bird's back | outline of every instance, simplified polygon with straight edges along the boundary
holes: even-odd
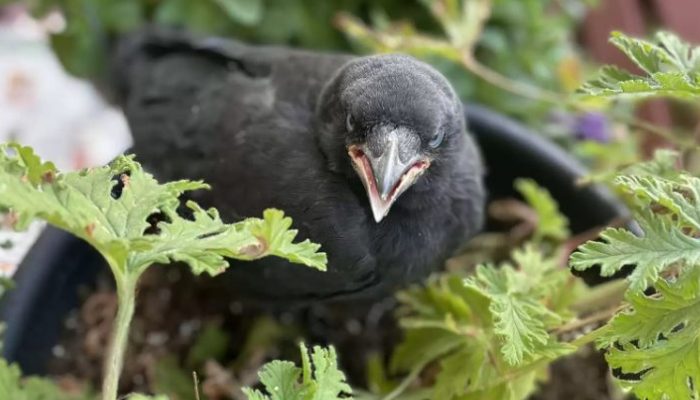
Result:
[[[310,114],[322,85],[350,57],[342,55],[327,55],[279,47],[249,46],[234,41],[214,38],[195,38],[184,32],[168,30],[151,30],[138,33],[121,41],[113,66],[116,95],[128,118],[134,137],[134,149],[146,163],[156,160],[159,164],[155,170],[161,179],[192,178],[203,178],[211,174],[211,163],[218,161],[216,156],[226,153],[220,148],[222,136],[230,135],[231,145],[246,140],[247,135],[239,134],[254,125],[268,123],[273,129],[275,122],[285,122],[297,126],[285,126],[284,131],[297,131],[303,134],[293,140],[308,141]],[[256,137],[257,141],[290,139],[271,132],[255,132],[268,138]],[[160,163],[161,160],[176,157],[183,162]]]

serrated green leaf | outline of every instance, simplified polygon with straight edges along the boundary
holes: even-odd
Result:
[[[314,380],[315,380],[313,400],[329,400],[338,398],[344,393],[348,394],[352,393],[352,389],[347,383],[344,373],[338,369],[336,353],[334,347],[324,348],[315,345],[310,357],[314,367]]]
[[[667,62],[674,64],[677,69],[686,72],[696,71],[700,69],[700,51],[683,41],[676,35],[669,32],[661,31],[654,36],[662,47],[668,54]]]
[[[260,372],[260,380],[270,394],[272,400],[299,400],[304,398],[304,390],[299,388],[298,380],[301,374],[301,370],[295,366],[293,362],[274,360],[264,366]]]
[[[623,175],[616,178],[615,183],[620,189],[632,195],[638,203],[635,207],[635,218],[643,232],[643,236],[637,236],[625,230],[612,228],[605,230],[601,235],[602,242],[588,242],[571,256],[571,266],[578,270],[583,270],[600,264],[602,276],[611,276],[627,265],[634,265],[635,269],[629,277],[631,290],[641,291],[653,284],[664,269],[677,263],[692,265],[700,261],[700,241],[687,231],[696,232],[700,231],[700,179],[685,175],[678,175],[671,179],[654,176],[652,171],[639,170],[637,175]],[[652,207],[662,207],[665,214],[655,214],[650,211]],[[670,163],[670,153],[659,156],[665,164]],[[646,166],[656,168],[660,164],[654,163]]]
[[[209,188],[201,182],[180,181],[160,184],[131,157],[120,156],[108,166],[78,172],[60,173],[52,165],[39,162],[28,148],[12,147],[19,154],[12,154],[6,145],[0,148],[0,204],[18,214],[23,223],[37,216],[85,240],[97,249],[108,261],[117,274],[137,272],[155,262],[183,261],[190,265],[195,273],[217,274],[227,267],[226,257],[248,260],[269,255],[275,255],[320,269],[325,269],[326,255],[318,252],[319,246],[309,242],[293,243],[297,231],[289,230],[291,219],[285,217],[281,211],[267,209],[262,219],[251,218],[234,224],[224,224],[214,209],[206,211],[193,202],[187,204],[193,215],[192,220],[181,217],[176,210],[180,204],[179,196],[187,191]],[[162,220],[157,224],[158,233],[150,234],[146,231],[152,228],[148,218],[159,214]]]
[[[695,204],[700,201],[700,179],[685,175],[680,175],[673,180],[665,179],[651,175],[643,176],[626,176],[622,175],[615,179],[615,184],[622,189],[645,201],[641,207],[654,205],[663,207],[678,217],[677,223],[682,227],[692,228],[696,231],[700,231],[700,204]]]
[[[666,54],[661,48],[650,42],[640,39],[632,38],[618,31],[611,32],[610,42],[623,52],[631,60],[644,71],[650,74],[658,71],[661,65],[669,59]]]
[[[526,201],[535,211],[538,217],[538,221],[535,232],[535,239],[549,238],[556,240],[564,240],[569,236],[568,221],[559,210],[558,205],[549,192],[530,179],[518,179],[515,183],[516,189],[522,194]]]
[[[495,317],[495,332],[503,337],[502,351],[506,361],[512,365],[522,364],[526,357],[534,355],[538,347],[546,345],[550,339],[542,320],[538,317],[547,314],[546,308],[537,302],[518,296],[501,295],[494,298],[491,310]]]
[[[565,273],[557,273],[558,268],[556,259],[551,257],[545,257],[543,253],[531,245],[526,245],[522,248],[516,248],[512,253],[512,258],[514,263],[520,272],[517,277],[513,274],[508,278],[512,280],[510,285],[514,291],[524,293],[532,293],[533,297],[537,298],[541,298],[545,297],[558,286],[562,284],[567,277]]]
[[[270,400],[270,397],[266,395],[260,391],[256,389],[253,389],[245,387],[241,389],[243,393],[247,398],[247,400]]]
[[[300,348],[302,357],[302,368],[297,367],[291,362],[276,360],[266,364],[259,373],[260,379],[268,394],[248,388],[242,388],[249,400],[332,400],[351,399],[350,395],[352,391],[351,387],[347,384],[345,376],[338,368],[336,351],[333,347],[325,348],[315,346],[310,355],[305,345],[301,344]]]
[[[531,248],[527,248],[523,251],[515,253],[514,260],[519,263],[517,271],[510,264],[504,264],[499,267],[484,265],[478,266],[473,278],[466,279],[466,285],[482,292],[491,300],[489,308],[494,322],[494,332],[502,338],[501,350],[506,361],[512,365],[518,365],[540,353],[555,342],[546,329],[560,324],[562,320],[560,316],[545,306],[542,301],[550,295],[565,275],[563,270],[555,270],[555,265],[552,260],[547,260]],[[538,282],[549,282],[539,287]]]
[[[534,246],[528,245],[512,254],[514,264],[504,263],[498,267],[479,265],[474,275],[466,280],[458,274],[446,274],[430,279],[425,286],[415,287],[399,293],[401,324],[406,330],[405,337],[392,356],[391,365],[394,372],[417,372],[428,366],[439,366],[436,382],[428,394],[432,400],[497,399],[523,400],[536,389],[536,380],[546,372],[546,364],[538,365],[524,364],[536,360],[553,359],[575,351],[575,346],[558,342],[549,332],[565,322],[553,309],[559,309],[555,302],[561,291],[576,291],[562,283],[571,274],[555,262],[556,257],[546,257]],[[417,390],[406,394],[424,400],[427,395],[425,391]],[[571,314],[564,304],[561,309]]]
[[[698,382],[700,378],[700,289],[700,268],[694,265],[674,281],[659,280],[655,286],[656,294],[649,296],[635,292],[628,293],[626,297],[630,305],[629,309],[618,314],[610,323],[610,328],[599,343],[607,349],[606,358],[612,369],[617,370],[621,385],[631,389],[637,397],[652,400],[677,399],[696,399],[700,394]]]
[[[700,71],[700,50],[693,48],[675,35],[668,32],[658,32],[654,42],[629,37],[620,32],[613,32],[610,41],[624,53],[634,63],[645,72],[645,76],[638,76],[611,66],[602,68],[598,78],[588,82],[581,88],[581,92],[596,97],[639,99],[650,97],[666,96],[689,100],[700,96],[700,87],[697,76]]]
[[[242,391],[247,398],[249,400],[270,400],[270,397],[264,394],[260,391],[256,389],[253,389],[245,387],[246,388],[242,388]]]
[[[648,212],[640,212],[636,219],[644,233],[644,236],[637,236],[626,230],[615,228],[608,228],[600,234],[601,241],[591,241],[583,245],[571,256],[570,265],[577,270],[585,270],[596,265],[601,265],[601,276],[612,276],[625,266],[634,265],[635,269],[627,279],[630,281],[630,288],[635,291],[642,291],[651,285],[658,279],[661,272],[665,268],[677,262],[696,263],[700,260],[700,241],[686,235],[665,219],[655,218]]]

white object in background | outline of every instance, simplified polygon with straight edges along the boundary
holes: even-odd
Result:
[[[33,20],[20,5],[4,9],[0,8],[0,142],[14,141],[33,147],[42,158],[53,161],[61,170],[72,170],[106,163],[131,146],[131,137],[123,114],[106,103],[91,85],[66,74],[57,58],[48,45],[47,36],[49,30],[61,29],[62,21],[60,15],[54,14],[41,21]],[[17,233],[5,228],[0,229],[0,276],[11,276],[43,228],[44,224],[34,222],[27,232]],[[2,245],[13,242],[12,247]]]
[[[37,221],[32,223],[26,231],[20,232],[16,232],[6,229],[0,230],[0,277],[6,278],[13,276],[19,265],[39,236],[45,226],[45,222]]]

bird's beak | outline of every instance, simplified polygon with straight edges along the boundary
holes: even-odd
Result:
[[[420,140],[416,134],[405,128],[388,129],[384,128],[369,135],[366,143],[348,146],[348,151],[353,165],[366,189],[375,221],[380,222],[388,213],[391,207],[399,196],[413,184],[416,180],[430,166],[430,159],[420,154]]]

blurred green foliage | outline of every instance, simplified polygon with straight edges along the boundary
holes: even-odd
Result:
[[[232,37],[253,43],[275,43],[315,49],[350,51],[381,51],[347,38],[348,28],[339,29],[336,17],[341,14],[352,15],[375,30],[397,32],[406,37],[424,34],[438,39],[444,36],[457,42],[472,41],[476,59],[491,70],[515,80],[552,92],[565,93],[573,91],[581,82],[581,63],[572,36],[590,0],[289,0],[28,0],[32,13],[42,15],[53,9],[60,9],[66,17],[67,25],[64,31],[52,37],[52,44],[68,71],[78,76],[95,78],[103,71],[110,43],[118,35],[133,30],[146,23],[180,26],[200,33]],[[542,128],[553,107],[552,102],[518,96],[475,77],[456,62],[427,52],[424,56],[450,78],[462,98],[482,103]],[[465,22],[482,4],[487,6],[485,26],[471,26]]]
[[[410,18],[428,27],[431,22],[422,8],[416,1],[389,0],[376,1],[368,0],[339,0],[325,1],[303,0],[73,0],[27,0],[32,15],[41,16],[57,9],[65,14],[67,25],[64,31],[52,37],[52,44],[69,72],[82,77],[95,77],[102,69],[110,42],[118,35],[131,31],[147,23],[182,27],[198,33],[232,37],[254,43],[280,43],[309,48],[349,50],[348,44],[341,32],[334,28],[332,20],[340,10],[367,18],[388,10],[393,18]]]
[[[572,0],[494,0],[490,21],[486,24],[475,51],[475,57],[483,64],[505,76],[517,81],[528,82],[540,88],[556,92],[572,92],[580,85],[582,77],[582,63],[574,38],[578,24],[584,15],[586,5],[592,1]],[[532,122],[551,112],[553,105],[547,101],[536,101],[513,95],[486,82],[478,80],[470,97],[526,121]]]

